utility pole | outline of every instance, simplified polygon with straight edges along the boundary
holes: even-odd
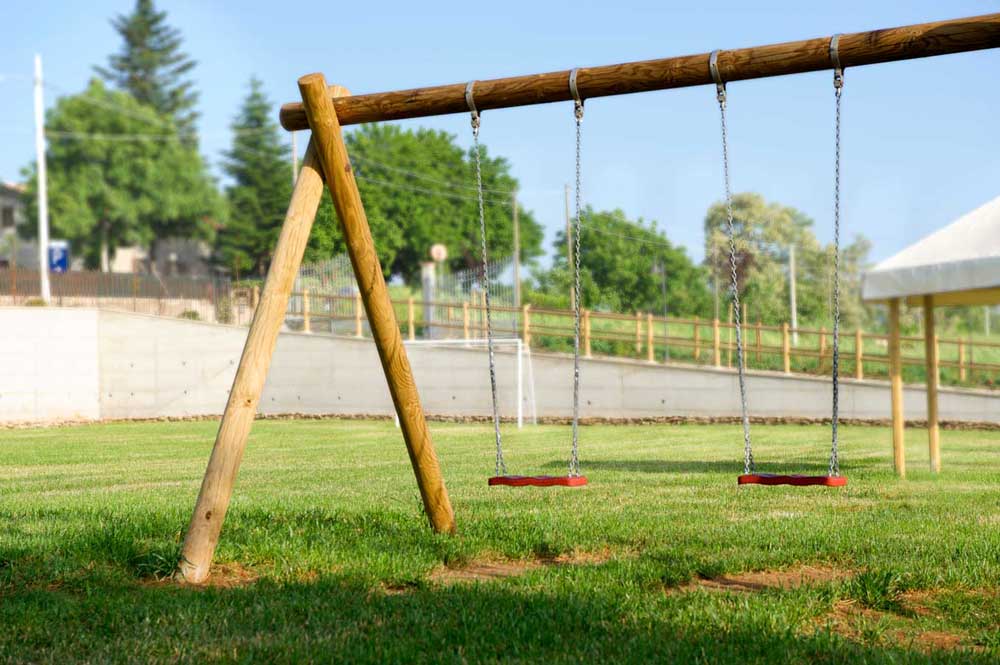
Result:
[[[790,315],[792,332],[792,344],[797,347],[798,343],[797,316],[797,306],[796,293],[797,289],[796,282],[796,262],[795,245],[791,244],[789,248],[788,260],[789,282]]]
[[[665,260],[661,261],[658,259],[653,268],[653,274],[661,277],[662,281],[663,314],[664,322],[664,356],[665,360],[669,359],[669,352],[668,339],[669,335],[667,317],[668,317],[667,282],[667,270]]]
[[[294,186],[297,180],[298,174],[298,158],[297,147],[296,132],[292,130],[291,135],[292,177],[292,185]]]
[[[42,64],[41,55],[35,55],[34,99],[35,142],[37,166],[38,194],[38,229],[40,292],[42,300],[47,304],[50,302],[51,296],[48,268],[49,225],[47,202],[47,179],[46,162],[44,116]]]
[[[514,290],[514,305],[517,309],[521,307],[521,288],[520,265],[521,261],[520,244],[519,214],[518,209],[517,190],[514,189],[511,194],[512,199],[513,237],[513,268]]]
[[[567,183],[564,188],[565,198],[565,217],[567,249],[567,263],[569,273],[572,277],[574,268],[573,253],[573,238],[570,209],[570,188]],[[571,276],[570,295],[570,305],[571,309],[575,309],[576,295],[572,278]]]

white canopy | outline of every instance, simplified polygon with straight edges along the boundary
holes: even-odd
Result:
[[[1000,304],[1000,197],[998,197],[880,263],[863,276],[862,296],[865,301],[882,301],[894,298],[906,298],[914,301],[924,295],[935,295],[935,305],[968,304]]]

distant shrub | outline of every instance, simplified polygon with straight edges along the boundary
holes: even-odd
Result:
[[[45,307],[46,305],[45,301],[41,298],[30,298],[23,303],[24,306],[29,307]]]
[[[233,304],[233,299],[229,296],[223,296],[218,299],[215,304],[215,318],[218,323],[226,324],[230,324],[234,322]]]
[[[179,316],[179,318],[191,320],[200,320],[200,316],[198,312],[194,310],[184,310]]]

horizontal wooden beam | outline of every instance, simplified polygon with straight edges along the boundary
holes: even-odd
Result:
[[[840,61],[845,68],[1000,47],[1000,13],[843,35],[839,39]],[[579,68],[576,85],[582,97],[591,98],[710,84],[709,53],[604,66]],[[465,98],[466,82],[456,84],[336,98],[332,100],[342,125],[423,117],[468,112]],[[723,51],[718,55],[718,69],[726,82],[832,69],[829,49],[831,37],[824,37],[785,43]],[[568,70],[540,74],[475,82],[475,104],[480,111],[571,100]],[[309,129],[301,101],[283,105],[279,114],[282,126],[289,131]]]

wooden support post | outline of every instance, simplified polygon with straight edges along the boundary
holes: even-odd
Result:
[[[251,294],[251,308],[254,312],[256,310],[260,301],[260,296],[261,294],[259,285],[254,285]]]
[[[959,337],[957,344],[958,350],[959,380],[964,382],[966,380],[965,349],[964,340]]]
[[[414,298],[409,296],[407,303],[408,333],[408,339],[412,341],[415,340],[415,311]]]
[[[894,468],[900,477],[905,477],[906,473],[905,462],[905,440],[903,400],[902,364],[900,338],[900,301],[897,297],[889,300],[889,354],[891,391],[892,433]]]
[[[696,315],[694,318],[693,330],[694,360],[696,363],[700,361],[701,350],[700,345],[700,319]]]
[[[463,339],[470,339],[470,321],[469,302],[464,300],[463,305]]]
[[[303,332],[307,333],[311,333],[310,309],[309,289],[304,289],[302,293],[303,305]]]
[[[454,514],[441,472],[382,270],[376,251],[339,122],[322,74],[311,74],[299,79],[299,86],[316,149],[335,208],[366,311],[373,338],[379,354],[426,513],[434,530],[438,532],[453,532],[455,527]]]
[[[583,311],[584,320],[583,324],[584,330],[584,345],[585,357],[590,358],[592,357],[591,335],[591,314],[589,309]]]
[[[526,304],[522,306],[522,318],[523,322],[522,341],[525,348],[530,349],[531,344],[530,321],[530,304]]]
[[[285,317],[290,293],[298,271],[323,191],[323,179],[314,145],[310,142],[280,233],[265,283],[263,294],[258,301],[259,287],[254,287],[252,296],[253,318],[240,361],[183,545],[178,571],[178,578],[191,583],[200,583],[207,579],[247,440],[255,415],[279,333]]]
[[[935,331],[934,306],[934,300],[933,295],[924,295],[923,302],[925,349],[926,386],[928,438],[930,466],[931,472],[935,473],[939,472],[941,467],[938,410],[939,361],[937,339]]]
[[[863,334],[861,328],[855,330],[855,378],[858,380],[864,380],[863,352]]]
[[[326,84],[321,74],[311,74],[300,79],[299,86],[317,150],[341,226],[360,291],[359,298],[364,304],[373,338],[382,364],[426,512],[433,528],[440,533],[454,531],[454,516],[441,474],[392,305],[371,235],[338,120],[332,103],[326,93]]]
[[[653,316],[651,313],[647,313],[646,319],[647,329],[647,362],[655,362],[654,325]]]
[[[783,371],[787,374],[791,372],[791,358],[790,331],[789,324],[785,321],[782,325],[782,347]]]
[[[355,329],[355,337],[360,338],[363,336],[362,316],[362,298],[360,292],[356,292],[354,299],[354,307]]]
[[[713,360],[714,366],[718,368],[721,367],[720,329],[720,322],[718,318],[714,318],[713,321]]]

